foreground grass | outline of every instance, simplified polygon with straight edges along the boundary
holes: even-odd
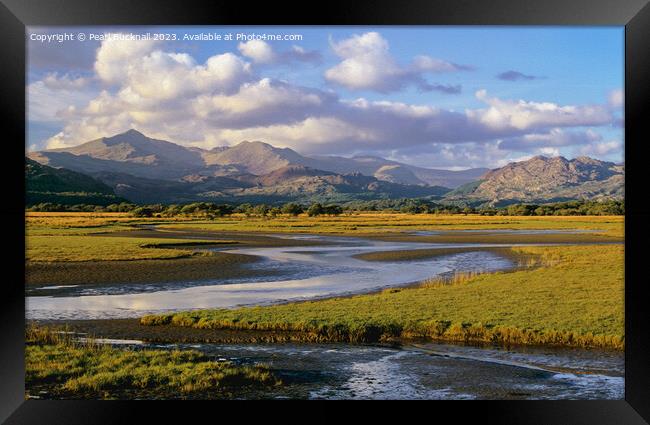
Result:
[[[131,398],[189,398],[197,395],[203,398],[218,398],[231,396],[231,391],[250,386],[280,385],[280,381],[275,378],[266,366],[237,366],[229,362],[214,362],[198,351],[139,350],[119,349],[90,342],[78,343],[69,336],[54,333],[44,328],[29,328],[26,337],[26,387],[35,394],[45,390],[50,396],[68,398],[117,398],[124,396]]]
[[[623,247],[616,245],[590,245],[584,246],[528,247],[511,248],[516,253],[539,258],[543,266],[524,270],[467,276],[451,284],[432,282],[417,287],[385,290],[380,293],[264,307],[255,307],[232,310],[208,310],[142,317],[141,323],[145,325],[165,325],[221,329],[249,329],[278,331],[287,330],[303,332],[302,339],[312,341],[340,341],[367,342],[398,338],[430,338],[452,341],[490,342],[504,344],[547,344],[624,349],[624,301]]]

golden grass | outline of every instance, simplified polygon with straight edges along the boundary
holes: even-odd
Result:
[[[556,236],[552,235],[533,236],[532,240],[565,241],[578,240],[592,241],[599,238],[605,240],[611,237],[623,237],[624,224],[622,216],[551,216],[547,217],[503,216],[412,214],[382,213],[360,213],[335,217],[308,217],[304,215],[297,217],[259,218],[239,215],[211,220],[200,220],[189,218],[135,218],[126,213],[49,213],[27,212],[26,216],[27,254],[28,261],[85,261],[96,260],[167,259],[190,256],[191,250],[168,249],[172,246],[161,247],[160,241],[144,238],[111,237],[110,232],[135,229],[134,225],[155,224],[164,229],[201,229],[216,232],[232,231],[253,232],[282,232],[348,234],[400,237],[401,232],[422,230],[501,229],[597,229],[601,236],[583,235]],[[519,240],[526,235],[449,235],[456,242],[471,241],[479,238],[498,242]],[[444,241],[428,236],[419,239],[429,238],[431,242]],[[188,244],[190,240],[176,240],[180,244]]]
[[[541,267],[511,272],[501,272],[459,277],[457,284],[444,284],[435,281],[418,287],[395,289],[373,294],[272,306],[198,311],[143,317],[141,323],[147,325],[165,324],[203,328],[231,329],[288,330],[305,332],[305,339],[317,341],[374,341],[393,338],[431,338],[454,341],[477,341],[507,344],[553,344],[624,349],[624,302],[623,247],[618,245],[592,245],[585,246],[527,247],[512,248],[514,252],[539,260]]]
[[[624,216],[548,216],[544,217],[514,216],[449,215],[382,213],[357,213],[350,215],[344,215],[336,217],[308,217],[304,215],[296,217],[261,218],[235,215],[211,221],[180,222],[162,225],[162,227],[181,229],[186,228],[219,231],[262,231],[312,233],[333,233],[364,234],[426,230],[541,229],[570,229],[597,230],[599,234],[622,237],[624,233]]]
[[[389,213],[358,213],[333,217],[309,217],[303,214],[297,217],[281,216],[275,218],[247,217],[240,214],[209,220],[185,217],[163,218],[135,218],[126,213],[45,213],[27,212],[26,217],[27,231],[36,234],[48,231],[56,235],[62,232],[87,233],[131,229],[133,225],[156,224],[163,228],[194,229],[221,231],[297,232],[312,233],[376,233],[427,230],[540,229],[568,229],[597,230],[599,234],[622,237],[624,233],[624,216],[498,216],[415,214]]]
[[[214,245],[234,243],[233,241],[223,240],[210,240],[176,239],[172,242],[154,238],[137,238],[102,236],[70,235],[54,235],[48,236],[40,235],[34,236],[28,235],[26,239],[26,259],[31,262],[82,261],[103,261],[157,259],[169,259],[186,257],[197,254],[192,248],[199,245]]]

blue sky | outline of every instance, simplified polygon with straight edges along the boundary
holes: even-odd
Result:
[[[70,146],[135,128],[153,137],[202,148],[235,144],[243,140],[260,140],[308,154],[375,154],[423,166],[454,169],[481,166],[494,167],[538,154],[572,157],[586,155],[616,162],[623,162],[622,93],[624,85],[624,27],[345,27],[156,27],[30,28],[28,35],[28,150]],[[176,34],[177,41],[36,41],[34,36],[106,32]],[[303,39],[288,41],[183,41],[184,36],[204,33],[231,34],[299,34]]]

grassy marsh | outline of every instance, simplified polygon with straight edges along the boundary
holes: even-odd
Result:
[[[356,213],[333,217],[309,217],[304,214],[297,217],[282,216],[274,217],[250,217],[240,214],[209,220],[186,217],[160,218],[136,218],[126,213],[42,213],[30,212],[26,214],[27,229],[34,234],[55,230],[59,231],[88,233],[93,232],[129,229],[138,224],[157,224],[164,228],[189,229],[199,229],[215,231],[258,232],[350,233],[355,234],[433,230],[510,229],[572,229],[597,230],[599,234],[622,237],[624,226],[624,216],[506,216],[454,215],[391,213],[376,212],[370,213]]]
[[[149,238],[126,238],[106,236],[74,235],[40,236],[28,236],[26,243],[28,261],[35,262],[48,262],[65,261],[69,262],[92,261],[136,260],[155,259],[168,259],[188,257],[196,254],[192,248],[200,246],[212,246],[235,243],[234,241],[224,240],[178,240],[161,243],[159,239]]]
[[[481,341],[523,344],[557,344],[621,349],[624,345],[623,314],[623,245],[583,245],[596,242],[622,242],[625,218],[621,216],[551,216],[547,217],[364,213],[332,217],[287,217],[263,218],[238,215],[213,220],[182,218],[137,218],[121,213],[27,213],[28,283],[56,283],[146,281],[180,280],[200,270],[206,273],[239,273],[246,260],[222,253],[207,255],[195,251],[200,244],[228,244],[269,246],[310,243],[271,238],[263,235],[279,232],[339,234],[388,240],[451,243],[583,243],[579,245],[536,247],[498,248],[502,254],[542,260],[541,267],[459,278],[457,283],[433,281],[418,287],[392,289],[378,293],[274,306],[182,313],[142,318],[142,324],[168,324],[183,328],[273,332],[272,340],[282,340],[281,332],[290,332],[290,340],[331,341],[372,341],[396,338],[432,338],[457,341]],[[459,252],[467,248],[453,248],[442,250],[419,250],[369,253],[358,257],[368,261],[411,260]],[[470,231],[486,229],[523,229],[592,230],[596,233],[556,234],[489,234]],[[449,230],[444,234],[417,236],[406,233],[424,230]],[[157,224],[159,232],[143,229],[141,224]],[[527,265],[539,265],[535,259]]]
[[[594,230],[601,235],[623,237],[624,216],[551,216],[545,217],[523,216],[500,216],[496,217],[473,215],[402,214],[394,213],[356,213],[356,214],[333,217],[309,217],[305,216],[268,218],[234,216],[210,221],[180,222],[161,225],[165,228],[187,229],[191,228],[216,231],[254,231],[277,232],[320,233],[370,234],[397,233],[409,231],[433,230],[536,229],[553,229],[562,230],[571,229]]]
[[[364,342],[385,340],[393,338],[431,338],[440,340],[490,342],[505,344],[547,344],[624,349],[623,292],[623,247],[616,245],[589,245],[591,246],[525,247],[512,248],[513,252],[541,257],[543,266],[535,268],[515,271],[480,274],[451,285],[421,285],[417,287],[387,290],[380,293],[264,307],[254,307],[231,310],[208,310],[142,317],[141,323],[147,325],[163,325],[223,329],[242,329],[303,331],[312,341],[353,341]]]

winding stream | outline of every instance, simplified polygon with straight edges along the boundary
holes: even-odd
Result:
[[[110,285],[99,287],[69,286],[63,296],[27,296],[27,318],[57,320],[137,317],[150,313],[209,308],[232,308],[247,305],[260,305],[364,292],[416,282],[445,273],[468,271],[493,271],[513,267],[510,260],[490,251],[465,252],[438,257],[434,260],[369,262],[354,258],[354,255],[370,252],[435,248],[512,246],[508,245],[468,244],[440,244],[405,242],[386,242],[357,238],[304,235],[284,235],[285,238],[307,238],[328,242],[324,246],[222,249],[226,252],[258,256],[261,260],[247,267],[277,269],[282,272],[279,276],[242,280],[217,278],[208,282],[184,282],[162,285]]]
[[[143,344],[136,341],[124,341],[129,347],[195,348],[219,359],[241,364],[268,363],[286,385],[261,392],[241,393],[240,398],[479,399],[620,399],[624,397],[624,362],[622,353],[596,350],[546,348],[517,348],[513,350],[432,343],[396,348],[368,345],[330,344]],[[514,246],[510,244],[441,244],[406,242],[385,242],[359,238],[310,235],[273,235],[277,237],[323,241],[328,245],[266,248],[218,249],[223,251],[258,256],[261,260],[246,267],[272,268],[283,272],[277,276],[241,279],[214,279],[209,281],[146,285],[68,286],[60,296],[27,296],[27,317],[32,319],[63,320],[137,317],[147,313],[208,308],[232,308],[244,305],[260,305],[372,291],[382,288],[407,284],[449,272],[502,270],[513,267],[511,260],[489,251],[469,251],[425,260],[368,262],[353,257],[367,252],[437,248]]]

